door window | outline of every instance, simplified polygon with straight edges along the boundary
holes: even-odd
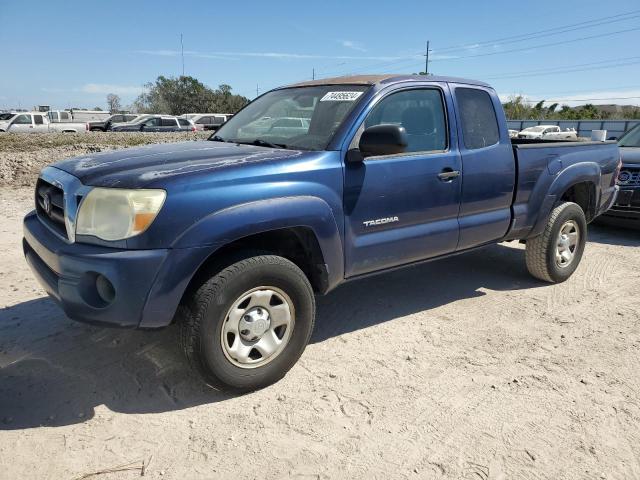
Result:
[[[178,119],[178,121],[179,125],[185,127],[189,127],[190,125],[189,121],[185,119]]]
[[[174,127],[176,126],[176,122],[175,119],[171,118],[162,118],[162,123],[160,124],[164,127]]]
[[[146,120],[144,123],[146,127],[152,127],[159,126],[160,124],[160,118],[156,117],[154,117]]]
[[[31,117],[28,115],[22,114],[24,115],[20,115],[15,119],[13,123],[16,124],[31,124]]]
[[[456,88],[455,93],[461,116],[461,121],[465,147],[470,150],[482,148],[496,144],[499,140],[499,132],[496,114],[493,105],[490,95],[486,91],[472,88]]]
[[[383,99],[372,109],[364,123],[364,128],[382,124],[395,124],[404,127],[407,133],[408,141],[406,152],[425,152],[442,151],[447,149],[447,141],[446,122],[443,101],[441,92],[436,89],[415,89],[393,93]]]
[[[42,115],[34,115],[34,123],[37,125],[42,125],[43,123],[43,119]]]

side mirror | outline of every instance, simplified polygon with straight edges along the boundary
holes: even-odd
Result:
[[[404,127],[393,124],[381,124],[367,128],[362,134],[359,143],[359,149],[363,157],[372,156],[391,155],[405,152],[408,143],[408,139],[406,131]]]

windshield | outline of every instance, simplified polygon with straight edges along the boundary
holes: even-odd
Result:
[[[640,123],[624,134],[619,140],[619,147],[640,147]]]
[[[0,121],[4,121],[9,120],[15,116],[17,114],[13,113],[4,113],[0,114]]]
[[[370,87],[363,85],[323,85],[320,86],[296,87],[272,91],[256,99],[222,126],[210,140],[263,145],[282,148],[310,150],[322,150],[326,148],[336,131],[363,93]]]

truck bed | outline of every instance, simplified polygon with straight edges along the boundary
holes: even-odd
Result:
[[[569,169],[573,170],[571,177],[572,181],[579,181],[581,177],[586,177],[590,174],[601,174],[601,184],[596,186],[603,193],[612,189],[615,182],[614,173],[620,160],[616,141],[597,142],[591,141],[553,141],[533,139],[511,139],[516,165],[516,186],[513,203],[513,221],[509,236],[511,238],[526,238],[535,226],[537,216],[540,211],[548,211],[553,203],[560,200],[548,195],[553,184],[565,181],[563,175]]]

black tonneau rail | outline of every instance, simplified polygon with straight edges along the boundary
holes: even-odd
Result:
[[[523,148],[543,148],[552,146],[557,147],[586,146],[605,145],[618,143],[615,141],[597,141],[563,140],[553,140],[531,139],[512,138],[511,142],[514,147]]]

